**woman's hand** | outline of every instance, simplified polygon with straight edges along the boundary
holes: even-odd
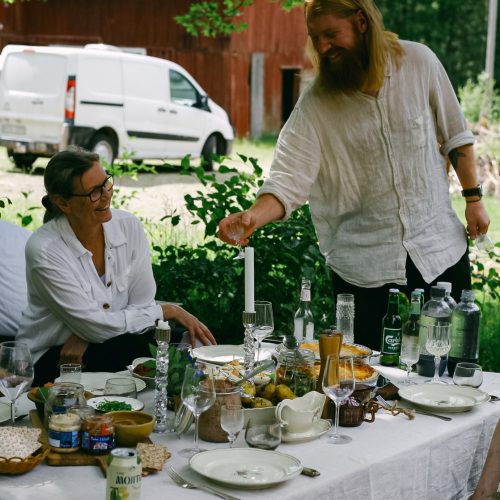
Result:
[[[63,346],[60,351],[59,364],[72,363],[77,363],[81,364],[85,353],[89,343],[73,333]]]
[[[217,343],[213,335],[207,327],[194,316],[178,305],[172,304],[162,304],[162,308],[164,317],[164,320],[173,320],[183,325],[189,333],[192,346],[195,347],[195,339],[197,338],[205,345],[209,345]]]

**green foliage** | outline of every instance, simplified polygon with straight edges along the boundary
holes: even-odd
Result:
[[[494,82],[485,75],[487,74],[483,73],[478,76],[477,81],[468,80],[466,84],[458,90],[458,94],[462,109],[468,121],[472,123],[477,123],[482,115],[488,110],[484,109],[485,103],[489,98],[491,101],[491,108],[489,112],[489,117],[492,122],[500,122],[500,94],[494,88]]]
[[[500,372],[500,335],[497,334],[500,330],[500,323],[499,304],[498,300],[487,300],[481,304],[482,317],[481,322],[481,335],[479,359],[481,365],[485,371],[489,371]]]
[[[500,242],[495,244],[495,248],[487,254],[490,262],[487,268],[482,260],[476,259],[471,261],[473,283],[472,288],[482,292],[482,298],[481,305],[484,304],[487,297],[500,304],[500,275],[497,270],[500,269],[500,253],[496,249],[500,249]]]
[[[242,339],[243,331],[241,315],[244,303],[244,262],[233,260],[236,252],[235,248],[224,244],[215,238],[218,223],[226,214],[248,209],[255,199],[256,189],[263,184],[262,171],[256,159],[239,155],[244,164],[251,167],[251,173],[241,172],[236,169],[221,164],[218,170],[225,177],[219,183],[214,174],[206,174],[202,168],[193,168],[184,163],[184,174],[195,175],[209,191],[185,196],[187,210],[194,219],[192,224],[205,224],[205,241],[197,247],[181,246],[152,247],[155,254],[153,269],[158,289],[157,297],[179,302],[189,310],[196,311],[197,316],[215,332],[220,342],[233,342]],[[330,272],[318,248],[316,235],[311,220],[308,205],[293,213],[288,222],[269,224],[252,234],[250,245],[255,247],[255,297],[273,302],[276,334],[284,334],[292,332],[293,315],[298,304],[301,278],[306,277],[312,280],[312,307],[317,329],[321,329],[331,323],[332,317],[324,314],[333,314],[333,302]],[[174,225],[179,219],[178,214],[167,215]]]
[[[12,205],[12,201],[7,197],[0,197],[0,209],[4,209],[7,205]],[[2,214],[0,210],[0,219],[2,215]]]

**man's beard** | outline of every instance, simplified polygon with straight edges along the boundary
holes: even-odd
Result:
[[[368,52],[360,35],[355,48],[351,49],[340,48],[332,49],[327,52],[320,57],[320,62],[318,79],[321,86],[327,91],[336,90],[349,93],[361,89],[365,79],[369,61]],[[329,59],[335,56],[334,60]]]

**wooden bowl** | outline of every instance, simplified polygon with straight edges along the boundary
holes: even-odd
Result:
[[[115,412],[108,412],[107,415],[113,418],[115,429],[115,440],[117,445],[120,446],[134,447],[138,442],[146,440],[153,430],[155,423],[155,417],[152,415],[144,412],[134,411],[117,411]]]

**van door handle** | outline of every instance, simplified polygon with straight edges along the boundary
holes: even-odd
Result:
[[[159,112],[166,112],[166,109],[161,107],[156,110]]]
[[[179,113],[175,110],[169,110],[169,113],[172,114],[177,114]]]
[[[34,99],[33,101],[32,99],[32,104],[36,105],[40,105],[43,104],[43,100],[39,99]]]

